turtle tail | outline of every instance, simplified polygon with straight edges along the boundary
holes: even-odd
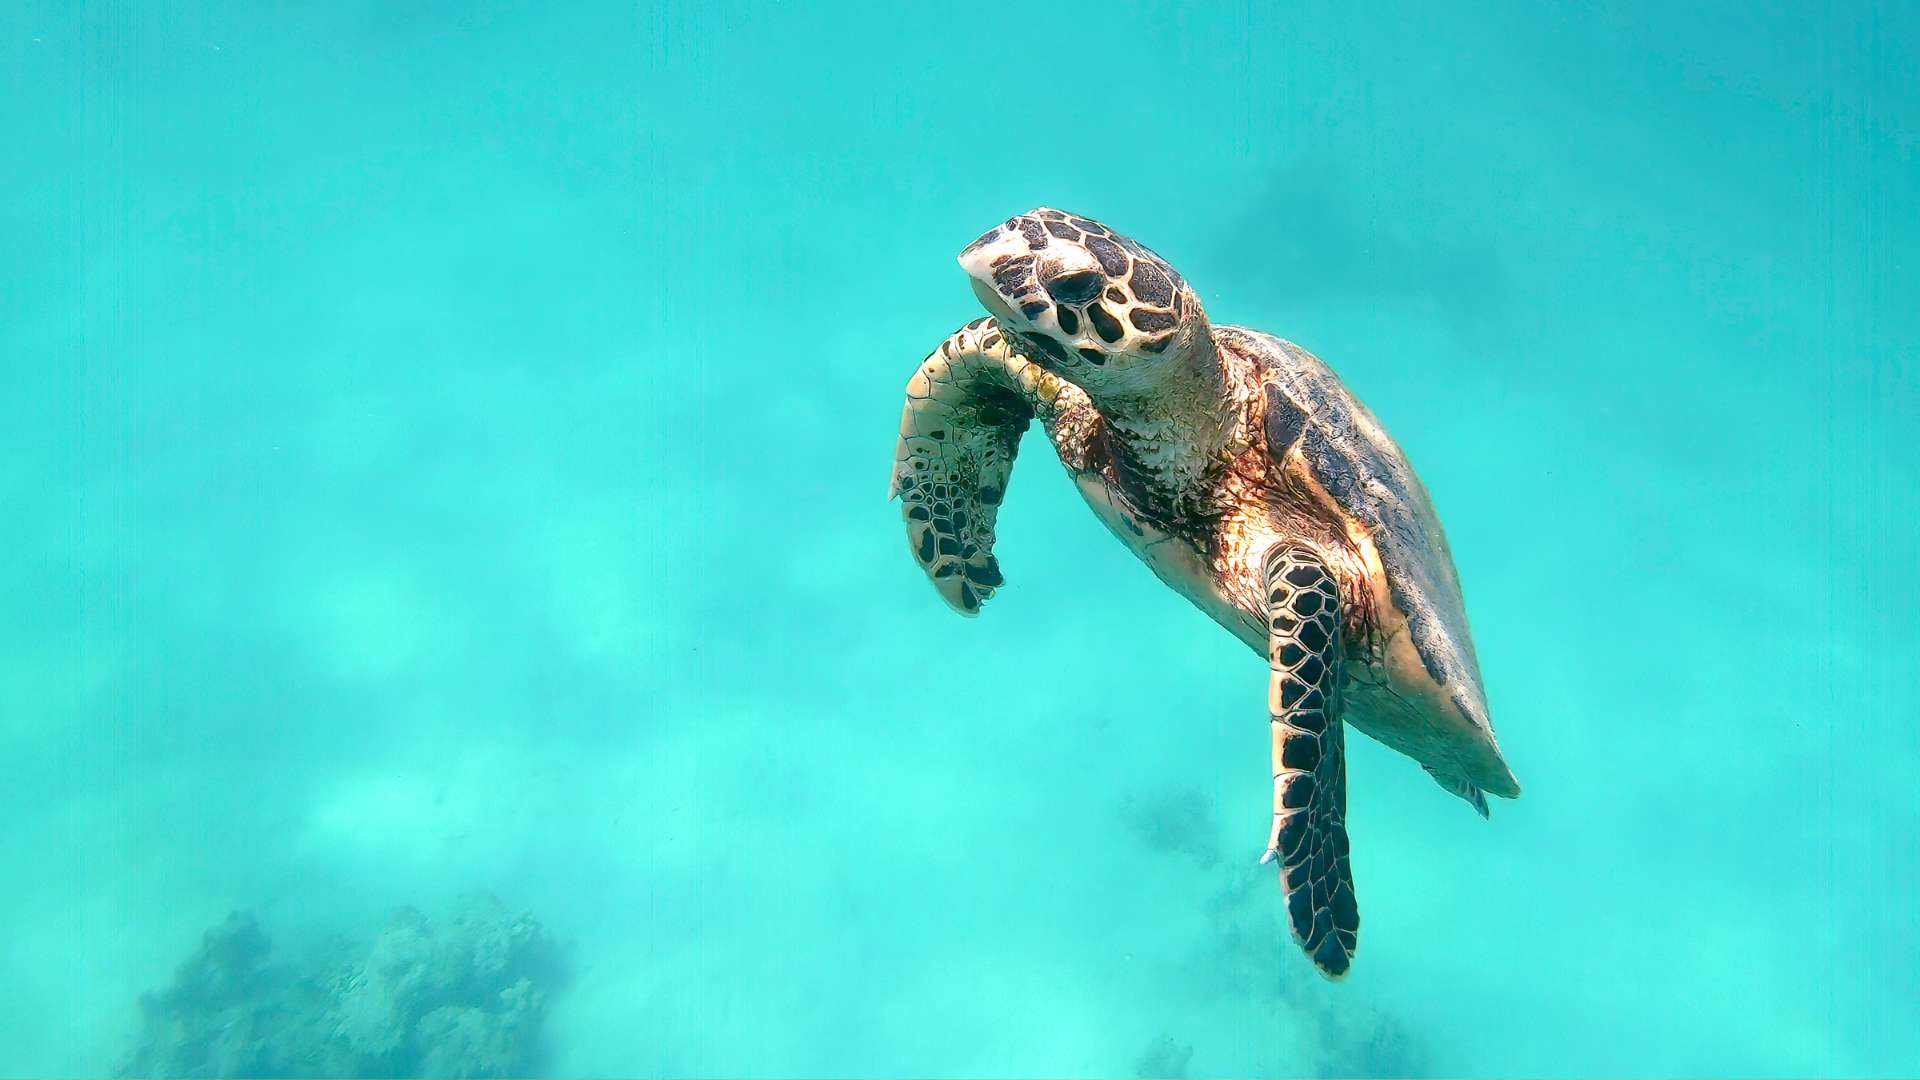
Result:
[[[1423,769],[1445,790],[1467,801],[1479,814],[1482,818],[1490,818],[1490,809],[1484,792],[1476,785],[1462,777],[1442,773],[1431,766],[1423,765]]]

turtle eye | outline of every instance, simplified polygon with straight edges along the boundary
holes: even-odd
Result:
[[[1099,293],[1104,283],[1104,277],[1099,271],[1087,269],[1065,273],[1047,280],[1044,284],[1047,291],[1058,303],[1079,303],[1087,301]]]

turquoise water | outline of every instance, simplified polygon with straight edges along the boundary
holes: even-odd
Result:
[[[10,159],[0,220],[0,731],[10,778],[0,789],[0,1074],[110,1072],[141,1036],[140,993],[166,986],[207,929],[243,909],[288,947],[487,890],[567,944],[573,979],[552,993],[539,1072],[576,1075],[1876,1075],[1920,1073],[1920,629],[1920,212],[1920,22],[1904,7],[1620,4],[1583,9],[1300,6],[640,4],[108,4],[15,6],[0,15],[0,123]],[[1264,846],[1269,796],[1263,666],[1109,538],[1031,434],[1000,530],[1008,586],[978,622],[955,618],[919,576],[884,495],[904,382],[923,354],[978,309],[952,256],[986,226],[1043,202],[1094,214],[1158,249],[1196,284],[1215,319],[1273,330],[1324,356],[1396,433],[1432,489],[1452,538],[1501,740],[1526,792],[1483,823],[1400,756],[1353,738],[1351,821],[1364,924],[1354,976],[1326,984],[1287,939]]]

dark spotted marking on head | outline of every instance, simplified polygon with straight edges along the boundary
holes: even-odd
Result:
[[[1173,285],[1177,288],[1184,284],[1184,278],[1162,257],[1151,249],[1135,241],[1127,241],[1138,257],[1150,260],[1169,278]]]
[[[1092,348],[1081,348],[1077,350],[1082,357],[1095,366],[1104,366],[1107,357],[1100,350]]]
[[[1170,313],[1150,309],[1136,308],[1129,314],[1129,321],[1138,329],[1151,332],[1171,329],[1175,324],[1175,320]]]
[[[1022,316],[1031,321],[1036,319],[1048,309],[1049,305],[1045,302],[1033,301],[1022,305],[1020,309]]]
[[[1069,215],[1067,219],[1072,225],[1093,236],[1106,236],[1110,232],[1105,227],[1098,223],[1085,218]]]
[[[996,260],[993,276],[996,284],[1005,292],[1022,292],[1032,277],[1034,258],[1030,255],[1008,258],[1003,261]]]
[[[990,486],[983,486],[978,491],[978,499],[985,506],[995,506],[1000,503],[1003,493],[998,487]]]
[[[920,532],[916,553],[920,562],[924,564],[931,564],[935,554],[935,532],[930,528]]]
[[[1082,233],[1062,221],[1050,221],[1045,222],[1045,230],[1055,236],[1073,242],[1080,242]]]
[[[1096,303],[1087,307],[1087,314],[1100,338],[1110,344],[1118,342],[1124,334],[1119,322],[1101,305]]]
[[[1130,282],[1134,294],[1143,302],[1163,307],[1172,304],[1173,288],[1167,276],[1151,261],[1141,260],[1135,263]]]
[[[1058,308],[1056,313],[1062,330],[1069,334],[1077,334],[1079,330],[1079,319],[1072,309],[1064,306]]]
[[[1064,212],[1050,208],[1039,211],[1041,217],[1053,220],[1064,220],[1067,216]]]
[[[1042,249],[1048,246],[1049,241],[1046,229],[1037,220],[1021,220],[1020,231],[1023,237],[1030,246],[1035,249]]]
[[[1154,339],[1143,343],[1140,347],[1142,351],[1152,354],[1159,354],[1164,352],[1173,340],[1173,335],[1169,335]]]
[[[1098,261],[1105,273],[1112,277],[1118,278],[1127,274],[1128,260],[1124,252],[1110,240],[1103,236],[1089,236],[1084,244]]]
[[[997,227],[984,233],[962,251],[962,255],[968,254],[989,244],[999,237],[1001,230]]]

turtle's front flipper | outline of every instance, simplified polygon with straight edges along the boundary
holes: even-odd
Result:
[[[903,497],[902,509],[913,554],[949,605],[971,617],[1004,581],[992,551],[996,518],[1022,434],[1037,414],[1045,418],[1058,391],[1057,381],[1011,350],[991,319],[982,318],[954,333],[920,366],[908,386],[889,497]]]
[[[1342,708],[1343,683],[1340,600],[1337,584],[1321,557],[1308,546],[1282,543],[1268,555],[1265,566],[1270,636],[1270,709],[1274,787],[1274,817],[1265,862],[1278,857],[1292,935],[1325,974],[1336,979],[1347,971],[1357,946],[1358,915],[1344,815],[1346,802]]]

